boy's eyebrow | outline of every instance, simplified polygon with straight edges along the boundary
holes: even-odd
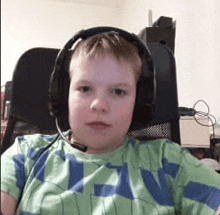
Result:
[[[120,86],[125,87],[131,87],[131,84],[125,83],[118,83],[114,84],[114,86],[118,87],[122,87]]]
[[[109,83],[109,85],[111,85],[115,87],[131,87],[131,84],[123,82],[119,83]],[[81,80],[79,80],[75,83],[80,84],[85,84],[83,83],[87,84],[91,83],[91,81],[83,79]]]
[[[82,84],[86,83],[84,84],[91,83],[90,81],[86,80],[82,79],[84,80],[79,80],[74,83],[81,84],[82,82]]]

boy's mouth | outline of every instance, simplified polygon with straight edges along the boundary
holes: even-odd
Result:
[[[95,130],[103,130],[109,127],[110,127],[112,126],[101,121],[94,121],[92,122],[86,123],[86,125]]]

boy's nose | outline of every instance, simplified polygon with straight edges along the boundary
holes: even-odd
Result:
[[[105,98],[103,97],[99,97],[101,98],[95,98],[92,102],[90,108],[93,112],[95,112],[105,114],[109,112],[109,105]]]

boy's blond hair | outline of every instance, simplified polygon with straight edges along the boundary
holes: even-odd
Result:
[[[104,33],[96,35],[95,35],[84,40],[79,41],[75,46],[73,52],[72,50],[71,64],[75,62],[74,61],[79,59],[79,57],[82,59],[91,59],[89,60],[97,59],[106,55],[109,54],[115,58],[119,63],[123,61],[130,63],[132,66],[134,71],[135,79],[138,81],[141,74],[142,66],[142,61],[138,53],[138,49],[135,45],[130,42],[129,42],[114,32],[107,32],[109,33]],[[72,74],[69,75],[72,76]]]

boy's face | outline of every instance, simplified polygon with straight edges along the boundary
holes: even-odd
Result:
[[[70,72],[73,72],[73,77],[70,84],[69,99],[69,123],[74,135],[74,141],[78,142],[88,147],[87,152],[93,154],[110,152],[122,144],[125,138],[131,122],[135,102],[136,90],[136,82],[133,69],[129,63],[123,62],[120,63],[108,54],[107,56],[92,60],[80,60],[72,65],[70,65]]]

